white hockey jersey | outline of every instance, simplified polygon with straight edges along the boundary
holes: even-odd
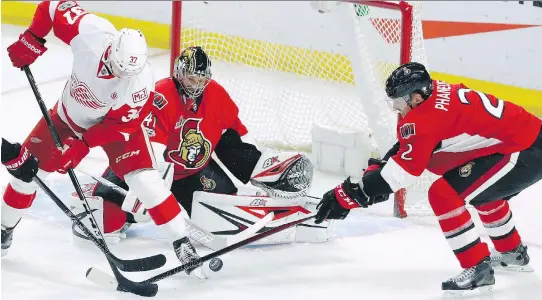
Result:
[[[133,129],[140,128],[141,121],[144,116],[141,111],[154,90],[154,76],[148,62],[142,72],[135,76],[127,78],[118,78],[112,75],[104,63],[107,56],[107,47],[114,36],[118,31],[108,20],[87,12],[74,1],[45,1],[40,3],[30,29],[32,30],[36,22],[43,26],[50,24],[48,32],[43,31],[39,33],[33,31],[37,36],[45,35],[52,29],[57,37],[70,46],[74,55],[72,73],[66,84],[56,108],[61,119],[80,137],[91,147],[99,146],[114,141],[127,140],[128,135]]]

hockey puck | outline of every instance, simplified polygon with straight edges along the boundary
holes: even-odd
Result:
[[[212,258],[209,263],[209,267],[212,271],[217,272],[221,269],[223,265],[223,261],[219,258]]]

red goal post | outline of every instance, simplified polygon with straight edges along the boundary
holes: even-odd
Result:
[[[384,76],[400,64],[412,61],[416,61],[426,63],[425,52],[423,45],[423,34],[421,26],[421,20],[418,3],[403,1],[339,1],[346,4],[358,5],[381,9],[383,17],[378,18],[376,17],[371,21],[373,26],[383,33],[381,34],[388,35],[392,41],[396,36],[401,39],[398,42],[400,46],[397,55],[397,62],[392,66],[388,66],[382,70],[382,74],[376,76],[379,82],[383,82]],[[183,39],[183,1],[172,1],[171,40],[170,74],[173,75],[173,68],[174,60],[179,56]],[[395,193],[394,212],[394,216],[402,218],[406,217],[408,213],[406,190],[403,189]],[[428,187],[425,179],[421,179],[421,188],[417,187],[418,190],[422,190],[422,195]],[[388,12],[384,11],[393,11],[397,13],[397,17],[391,17],[387,18]],[[428,207],[425,205],[418,205],[424,200],[416,201],[416,204],[424,210]],[[380,153],[385,153],[387,149],[381,149]],[[382,88],[380,85],[372,88]],[[377,55],[377,51],[372,55]]]

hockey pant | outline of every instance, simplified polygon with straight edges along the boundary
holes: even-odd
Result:
[[[542,179],[542,131],[532,146],[525,150],[510,154],[495,154],[478,158],[447,172],[430,187],[428,194],[429,202],[439,222],[441,228],[450,246],[463,268],[473,267],[490,254],[487,244],[482,243],[469,213],[465,206],[466,202],[474,206],[496,250],[500,252],[506,252],[514,249],[522,242],[516,227],[507,201],[518,194],[523,190]]]

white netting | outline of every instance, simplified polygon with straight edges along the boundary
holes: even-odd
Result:
[[[414,2],[412,28],[402,28],[401,11],[357,4],[328,2],[329,12],[321,13],[314,9],[314,3],[291,1],[275,2],[273,9],[277,6],[292,20],[290,24],[267,21],[266,15],[244,14],[242,19],[225,17],[216,11],[227,7],[220,1],[206,3],[183,1],[180,48],[199,45],[210,55],[213,65],[213,77],[225,87],[239,107],[241,118],[250,131],[251,136],[261,144],[278,148],[311,151],[311,131],[315,124],[332,127],[338,130],[362,131],[372,133],[382,156],[395,141],[396,115],[389,109],[385,100],[384,84],[391,71],[401,64],[401,32],[405,31],[413,33],[409,59],[426,64],[419,5]],[[343,40],[327,44],[325,40],[312,48],[298,45],[312,35],[319,35],[323,31],[334,33]],[[253,36],[232,31],[232,24],[258,25]],[[310,12],[315,18],[328,18],[325,27],[311,27],[304,20]],[[242,9],[253,4],[249,2],[229,2],[227,9]],[[427,180],[423,178],[416,190],[427,190]],[[256,2],[264,11],[266,2]],[[219,21],[223,26],[216,26]]]

